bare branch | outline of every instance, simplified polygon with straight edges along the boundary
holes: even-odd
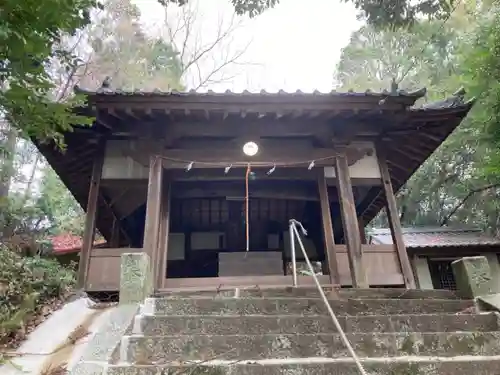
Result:
[[[234,75],[230,78],[222,79],[224,80],[212,81],[212,77],[221,71],[228,66],[233,64],[237,64],[237,61],[245,54],[251,44],[249,43],[246,47],[237,53],[232,57],[225,60],[217,66],[210,72],[207,75],[204,79],[200,79],[199,85],[195,88],[197,90],[205,86],[209,83],[220,83],[231,79],[237,77]],[[197,71],[200,71],[199,66]]]
[[[468,194],[454,207],[451,211],[441,222],[440,226],[442,226],[446,225],[454,214],[471,198],[476,194],[487,190],[500,187],[500,183],[495,183],[478,188],[470,190]]]
[[[191,88],[198,89],[214,83],[226,81],[236,76],[232,71],[229,78],[223,78],[225,71],[230,70],[231,66],[247,65],[240,61],[247,51],[251,42],[234,52],[235,33],[243,26],[243,21],[233,12],[228,17],[228,14],[219,14],[217,26],[204,29],[202,23],[202,17],[196,17],[201,13],[199,0],[195,0],[182,7],[165,6],[165,21],[164,28],[166,37],[179,54],[182,64],[182,72],[181,76],[184,82],[191,81],[186,85]]]

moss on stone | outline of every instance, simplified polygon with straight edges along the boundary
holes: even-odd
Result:
[[[473,334],[465,336],[453,336],[449,337],[445,345],[456,354],[475,354],[481,351],[480,349],[484,347],[488,343],[488,338],[483,334]]]
[[[423,373],[420,368],[418,364],[414,363],[409,363],[407,364],[396,364],[388,373],[388,375],[423,375]]]
[[[378,346],[376,341],[377,340],[369,336],[366,336],[359,342],[357,346],[361,352],[367,355],[368,356],[373,356],[376,354]]]
[[[412,335],[407,335],[404,339],[399,350],[400,351],[410,355],[416,354],[416,352],[415,343],[413,338]]]
[[[437,354],[437,353],[440,348],[440,337],[437,335],[433,334],[429,335],[430,334],[426,335],[421,335],[422,339],[418,346],[419,353],[430,353]]]
[[[198,366],[194,365],[180,369],[166,369],[162,371],[161,375],[220,375],[226,375],[228,371],[224,367],[218,366]]]

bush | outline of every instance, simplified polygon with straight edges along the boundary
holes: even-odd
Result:
[[[38,257],[24,258],[0,244],[0,341],[23,326],[27,319],[35,313],[46,303],[67,293],[75,283],[75,274],[73,270],[62,266],[55,260],[46,259]]]

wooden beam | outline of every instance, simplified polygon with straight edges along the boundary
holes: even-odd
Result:
[[[172,185],[170,176],[164,172],[163,181],[162,202],[161,207],[160,230],[158,245],[158,263],[160,268],[158,273],[158,277],[156,281],[155,290],[163,288],[166,283],[167,273],[167,267],[168,251],[170,227],[171,196]]]
[[[125,239],[127,243],[128,244],[132,243],[131,242],[127,232],[124,230],[120,223],[120,219],[111,206],[107,198],[100,191],[99,196],[99,200],[101,200],[103,204],[107,209],[115,222],[117,223],[118,229],[121,233],[121,237]]]
[[[244,119],[221,121],[216,119],[205,121],[183,120],[170,123],[166,126],[163,121],[138,121],[131,117],[129,121],[116,129],[124,136],[127,132],[131,136],[138,137],[160,135],[173,138],[187,137],[214,137],[235,138],[243,136],[289,138],[298,137],[317,137],[321,134],[332,140],[334,135],[332,125],[328,120],[319,120],[312,126],[308,120],[294,119],[289,121],[261,119],[261,120]],[[379,126],[364,121],[350,121],[350,125],[357,136],[374,137],[378,136],[382,130]]]
[[[391,177],[385,156],[382,151],[378,151],[377,154],[387,206],[387,214],[393,242],[395,244],[405,284],[408,289],[412,289],[416,288],[415,279],[411,265],[405,245],[395,197],[391,181]]]
[[[364,288],[368,287],[363,261],[360,235],[357,218],[356,209],[353,193],[352,186],[350,179],[347,159],[345,155],[339,155],[335,160],[335,169],[338,182],[338,190],[341,209],[341,214],[345,238],[348,251],[348,257],[352,280],[353,287],[358,288]]]
[[[318,189],[319,193],[321,210],[323,231],[325,248],[325,253],[328,264],[328,268],[331,284],[340,285],[340,278],[337,261],[333,228],[329,200],[328,190],[324,173],[319,173],[318,180]]]
[[[104,159],[105,142],[102,142],[99,146],[99,148],[93,164],[92,172],[86,209],[86,216],[79,263],[78,274],[77,287],[81,289],[85,287],[86,285],[90,255],[94,240],[98,204],[100,184]]]
[[[221,181],[219,182],[204,182],[199,184],[192,182],[180,182],[175,184],[176,188],[173,193],[173,197],[182,199],[191,198],[230,197],[245,197],[245,189],[244,180],[239,183]],[[250,199],[255,198],[282,199],[310,201],[317,201],[318,197],[315,190],[310,186],[306,186],[303,184],[291,184],[287,182],[281,183],[269,181],[261,183],[255,183],[250,185]]]
[[[165,168],[186,168],[187,164],[186,161],[192,160],[199,163],[194,163],[193,168],[222,168],[226,165],[243,166],[249,163],[255,167],[262,166],[270,167],[274,164],[285,164],[280,168],[293,167],[300,167],[307,168],[308,164],[313,160],[319,160],[316,164],[317,166],[328,165],[328,157],[331,163],[335,155],[335,150],[331,149],[310,149],[294,150],[294,152],[284,153],[282,149],[273,148],[266,151],[261,152],[253,157],[248,157],[243,155],[242,151],[233,149],[229,150],[218,149],[208,150],[184,150],[180,149],[166,150],[161,154],[164,157],[163,164]],[[183,162],[177,161],[178,160],[183,160]]]
[[[149,180],[148,184],[147,201],[143,247],[145,252],[149,255],[151,264],[152,280],[155,285],[158,277],[158,272],[159,268],[157,256],[158,256],[159,230],[161,210],[161,206],[163,174],[163,170],[161,160],[154,156],[150,158]]]
[[[165,150],[159,153],[163,158],[163,163],[165,168],[186,168],[188,161],[194,161],[193,168],[224,168],[225,165],[241,166],[245,166],[249,163],[255,167],[272,167],[275,163],[280,168],[286,168],[291,167],[308,169],[307,168],[311,161],[315,160],[315,166],[330,166],[338,151],[333,148],[314,148],[310,147],[285,149],[279,146],[279,141],[275,146],[264,149],[256,155],[252,157],[245,156],[240,148],[227,148],[187,150],[181,149],[177,149]],[[352,149],[347,149],[347,158],[349,165],[353,164],[363,156],[362,152]],[[140,153],[132,158],[141,157]]]

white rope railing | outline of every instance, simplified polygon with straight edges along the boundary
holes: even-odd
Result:
[[[307,235],[307,231],[300,222],[294,219],[289,220],[290,228],[290,241],[292,262],[293,282],[293,286],[296,287],[298,283],[297,276],[296,254],[295,249],[295,239],[297,239],[307,265],[310,271],[321,297],[336,328],[340,335],[343,342],[354,361],[361,375],[368,375],[368,374],[362,365],[360,361],[342,328],[337,317],[329,303],[327,298],[313,268],[306,251],[299,233],[297,226],[299,227],[303,235]]]

